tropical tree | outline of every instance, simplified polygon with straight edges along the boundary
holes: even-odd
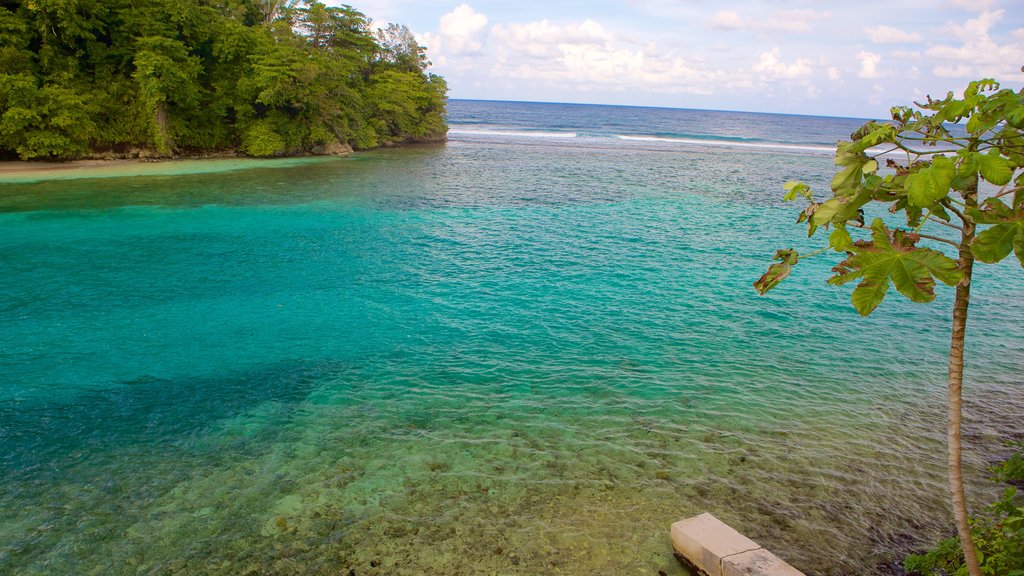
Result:
[[[418,72],[429,67],[431,63],[426,56],[426,48],[419,43],[415,36],[406,26],[393,23],[389,23],[387,27],[377,31],[377,41],[379,45],[378,63],[392,66],[398,69],[410,72]]]
[[[446,86],[443,79],[426,72],[427,57],[407,27],[392,24],[377,35],[365,15],[348,5],[332,6],[314,0],[7,0],[0,2],[0,158],[71,159],[100,152],[133,153],[141,148],[162,155],[238,149],[249,155],[266,156],[315,152],[336,143],[362,148],[443,135]]]
[[[762,295],[780,283],[801,259],[831,250],[847,256],[834,267],[829,283],[837,286],[859,281],[852,293],[852,304],[863,317],[877,309],[891,286],[914,302],[933,302],[937,281],[955,288],[947,379],[948,393],[947,435],[949,484],[952,506],[965,562],[971,576],[982,575],[969,530],[961,467],[961,405],[964,365],[964,347],[974,263],[997,263],[1013,253],[1024,267],[1024,91],[1002,88],[991,78],[970,83],[959,99],[951,91],[944,99],[891,108],[892,122],[869,122],[837,146],[835,162],[839,167],[831,182],[832,197],[819,203],[808,184],[787,182],[785,200],[805,199],[808,203],[797,219],[807,224],[809,236],[831,227],[827,247],[805,256],[792,249],[778,250],[775,262],[754,285]],[[903,217],[904,223],[894,224],[876,216],[868,225],[867,215],[881,212],[881,206]],[[865,238],[853,238],[861,230],[870,234]]]
[[[169,106],[191,108],[196,104],[200,93],[198,78],[201,72],[201,66],[198,59],[190,55],[187,47],[179,41],[162,37],[144,37],[137,40],[137,51],[134,58],[135,71],[134,76],[149,125],[150,140],[161,155],[169,155],[175,146],[170,124]]]

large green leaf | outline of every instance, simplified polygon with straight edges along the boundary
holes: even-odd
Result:
[[[838,197],[834,197],[817,206],[816,206],[810,218],[811,224],[816,227],[824,225],[831,221],[834,216],[842,209],[844,202],[844,198]]]
[[[998,223],[977,235],[972,245],[972,251],[979,261],[990,263],[995,263],[1008,256],[1011,251],[1015,251],[1024,267],[1024,222]]]
[[[942,156],[935,156],[930,164],[907,176],[905,184],[909,202],[914,205],[922,207],[930,206],[947,195],[953,179],[956,175],[956,168],[953,160]]]
[[[798,255],[796,251],[791,249],[777,251],[775,258],[778,262],[770,265],[766,273],[753,284],[756,290],[762,295],[776,286],[789,275],[793,266],[798,262]]]
[[[999,199],[989,198],[983,204],[983,209],[968,209],[967,213],[977,224],[992,224],[991,227],[979,233],[972,244],[972,251],[978,260],[987,263],[995,263],[1008,256],[1011,251],[1015,253],[1024,267],[1024,206],[1015,205],[1012,209]]]
[[[1000,186],[1007,184],[1012,177],[1013,171],[1008,160],[997,153],[993,151],[988,154],[976,154],[978,169],[985,180],[993,184]]]
[[[862,280],[852,293],[853,305],[861,315],[868,316],[884,300],[890,285],[894,285],[899,292],[914,302],[931,302],[935,297],[934,287],[937,280],[952,286],[961,280],[962,274],[954,260],[935,250],[914,246],[918,237],[901,230],[890,231],[879,218],[872,223],[872,240],[855,242],[850,248],[850,256],[833,269],[837,274],[828,280],[832,285],[842,285],[856,279]]]

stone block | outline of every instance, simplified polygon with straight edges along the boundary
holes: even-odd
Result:
[[[710,576],[722,576],[722,559],[734,555],[759,549],[759,545],[727,525],[709,513],[705,513],[700,515],[672,524],[671,535],[675,551],[686,558],[698,568]]]
[[[766,550],[761,548],[726,557],[722,561],[722,576],[804,576],[800,571]]]

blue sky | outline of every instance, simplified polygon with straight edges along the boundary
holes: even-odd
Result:
[[[447,77],[452,98],[602,103],[886,118],[890,106],[962,88],[969,80],[989,75],[1018,90],[1024,80],[1024,3],[1020,0],[967,0],[827,2],[814,0],[718,2],[708,0],[536,1],[353,0],[353,4],[379,24],[398,22],[408,25],[428,48],[434,72]]]

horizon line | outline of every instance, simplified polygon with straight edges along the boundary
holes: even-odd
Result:
[[[817,114],[802,114],[782,112],[765,112],[745,110],[735,110],[704,108],[695,108],[647,105],[597,103],[519,100],[506,100],[486,98],[454,98],[449,97],[448,101],[461,101],[530,104],[551,104],[560,105],[614,107],[693,111],[704,112],[717,112],[730,113],[774,115],[819,118],[830,118],[855,120],[876,121],[885,119],[851,116],[840,116]]]

